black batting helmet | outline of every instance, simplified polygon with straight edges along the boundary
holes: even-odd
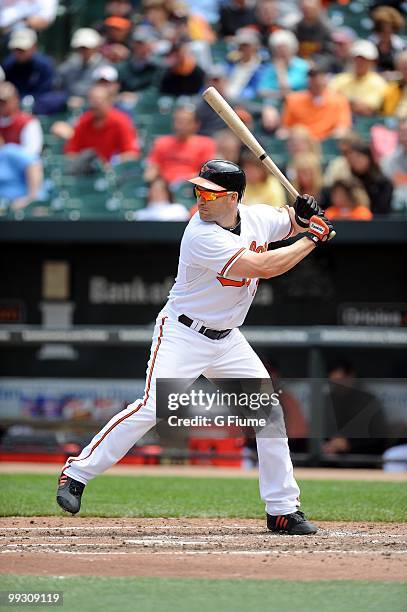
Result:
[[[246,187],[246,177],[244,171],[235,163],[225,160],[219,160],[215,159],[208,161],[202,166],[198,177],[189,179],[190,182],[209,191],[219,191],[226,190],[238,193],[238,201],[241,201]]]

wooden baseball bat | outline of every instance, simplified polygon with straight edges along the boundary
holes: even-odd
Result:
[[[278,178],[294,200],[298,197],[299,193],[272,160],[250,130],[247,127],[232,108],[217,90],[215,87],[211,86],[203,92],[202,96],[206,101],[236,135],[268,169],[272,174]]]
[[[211,86],[204,91],[202,96],[205,100],[236,135],[253,153],[266,167],[273,175],[277,177],[294,200],[300,195],[287,178],[280,170],[257,140],[251,131],[247,127],[232,108],[217,90],[215,87]],[[332,230],[328,239],[332,238],[337,234]]]

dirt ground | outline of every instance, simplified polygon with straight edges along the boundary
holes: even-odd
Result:
[[[301,580],[332,579],[405,580],[407,573],[407,525],[376,523],[318,523],[319,533],[313,536],[286,536],[272,534],[265,529],[264,521],[229,519],[136,519],[63,517],[20,518],[14,517],[0,519],[0,572],[39,575],[70,575],[139,576],[281,579]]]
[[[12,517],[0,519],[0,573],[47,575],[157,576],[168,577],[287,579],[303,580],[332,579],[405,580],[407,575],[407,524],[319,522],[319,532],[313,536],[285,536],[273,534],[266,530],[264,520],[212,519],[142,519],[86,518],[66,516],[26,518]],[[258,477],[257,470],[247,471],[206,467],[168,466],[132,466],[122,465],[109,470],[108,474],[163,476],[224,477]],[[407,481],[407,474],[387,474],[380,470],[352,470],[296,468],[296,477],[314,479]],[[0,466],[0,473],[13,473],[24,472],[58,474],[60,466],[52,465],[2,462]]]

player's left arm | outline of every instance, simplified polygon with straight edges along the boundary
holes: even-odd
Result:
[[[260,253],[256,252],[248,251],[243,252],[237,260],[233,264],[228,271],[228,275],[232,277],[253,278],[259,278],[268,279],[283,274],[291,269],[314,250],[317,246],[326,242],[334,237],[333,224],[321,214],[312,216],[306,235],[292,244],[270,251]]]

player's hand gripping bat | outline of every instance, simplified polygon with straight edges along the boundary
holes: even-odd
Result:
[[[277,177],[294,200],[300,195],[290,182],[280,170],[260,144],[256,138],[218,91],[214,87],[210,87],[203,92],[202,96],[205,100],[236,135],[253,153],[266,167],[273,175]],[[333,230],[329,232],[328,240],[332,239],[337,233]]]

